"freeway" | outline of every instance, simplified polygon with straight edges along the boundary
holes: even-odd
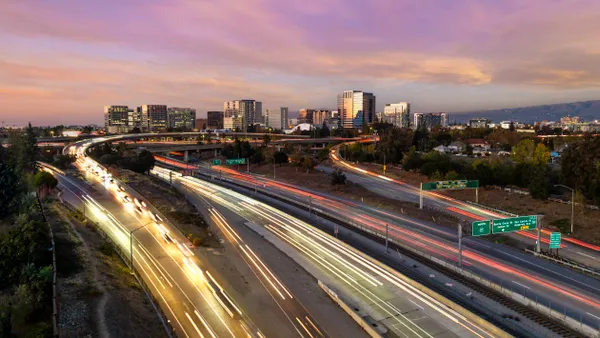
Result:
[[[346,175],[348,180],[358,184],[378,194],[389,198],[411,202],[418,203],[420,191],[418,188],[406,183],[359,167],[343,159],[336,150],[338,148],[333,148],[330,153],[330,159],[338,166],[350,170]],[[425,205],[456,216],[470,222],[482,220],[507,218],[507,216],[466,203],[435,192],[423,192]],[[600,270],[600,247],[568,236],[562,236],[561,255],[572,260],[593,268]],[[525,230],[505,235],[530,245],[535,245],[537,241],[537,235]],[[550,230],[542,229],[542,248],[549,243]],[[321,171],[332,172],[332,168],[321,166]]]
[[[435,336],[454,337],[493,337],[486,330],[452,310],[448,309],[436,300],[417,289],[384,268],[381,263],[373,260],[363,253],[340,244],[338,240],[316,229],[312,226],[268,205],[212,183],[185,176],[164,168],[155,167],[152,172],[177,187],[188,195],[197,195],[215,205],[212,211],[219,220],[219,224],[228,235],[228,239],[243,249],[244,245],[239,232],[249,231],[245,227],[258,227],[285,243],[293,249],[293,255],[298,255],[310,265],[315,277],[338,290],[356,304],[366,307],[369,315],[376,319],[397,337],[431,337]],[[222,215],[234,214],[244,218],[244,225],[236,227],[225,220]]]
[[[223,287],[228,282],[221,279],[219,271],[205,261],[199,260],[188,246],[189,241],[172,226],[165,217],[139,195],[111,176],[107,171],[84,155],[85,145],[77,144],[66,151],[78,153],[77,167],[85,172],[86,183],[68,176],[63,172],[48,165],[41,165],[56,176],[63,191],[62,199],[84,212],[87,216],[97,223],[126,256],[133,257],[133,265],[162,309],[175,333],[182,337],[239,337],[282,337],[327,337],[327,334],[288,289],[249,246],[244,247],[245,260],[269,295],[271,299],[256,299],[262,305],[260,310],[247,314],[232,295],[238,290],[228,290]],[[254,323],[261,323],[261,330]]]
[[[537,303],[542,304],[596,329],[600,327],[600,281],[515,250],[477,238],[464,238],[463,267],[526,297]],[[457,262],[457,237],[453,230],[433,223],[419,220],[352,201],[313,191],[256,175],[241,173],[222,166],[197,167],[162,158],[170,164],[184,166],[198,170],[206,175],[217,176],[217,172],[225,179],[245,185],[250,189],[261,189],[311,206],[315,210],[324,211],[360,228],[365,228],[384,233],[388,227],[390,237],[394,237],[412,247],[417,248],[446,261]]]

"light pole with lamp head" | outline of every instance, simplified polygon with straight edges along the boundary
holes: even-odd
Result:
[[[574,204],[575,190],[565,185],[559,184],[557,184],[553,186],[556,187],[561,187],[569,190],[572,192],[571,203],[571,224],[570,233],[572,234],[574,230]]]
[[[130,261],[131,271],[132,275],[134,273],[133,264],[134,264],[133,259],[133,253],[132,242],[133,236],[132,238],[133,233],[143,228],[152,223],[154,223],[154,221],[151,221],[147,223],[140,226],[135,229],[130,231]]]

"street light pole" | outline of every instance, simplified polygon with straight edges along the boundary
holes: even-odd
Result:
[[[130,231],[130,262],[131,272],[132,274],[134,270],[133,269],[134,262],[133,261],[133,253],[132,242],[133,236],[132,238],[133,233],[143,228],[149,224],[153,223],[154,222],[152,221],[142,225],[135,229]]]
[[[575,189],[573,189],[565,185],[559,184],[553,186],[556,187],[561,187],[570,190],[572,194],[571,199],[571,216],[570,233],[572,234],[574,231],[574,206],[575,200],[574,202],[575,194]]]

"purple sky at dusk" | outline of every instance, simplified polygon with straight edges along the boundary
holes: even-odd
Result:
[[[202,118],[207,110],[221,110],[224,100],[250,98],[263,101],[263,108],[289,107],[292,111],[302,108],[335,108],[337,94],[347,88],[373,92],[377,97],[377,111],[382,110],[385,103],[411,101],[413,111],[460,111],[600,99],[600,1],[594,0],[163,0],[2,0],[0,15],[0,119],[14,125],[32,121],[33,125],[102,123],[102,106],[110,104],[125,104],[131,107],[143,104],[195,107]]]

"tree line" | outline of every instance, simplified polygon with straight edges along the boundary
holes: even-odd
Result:
[[[35,167],[40,154],[36,144],[36,136],[30,124],[23,132],[12,132],[9,136],[9,148],[0,147],[0,277],[0,337],[14,337],[17,330],[21,336],[42,337],[52,337],[51,315],[52,311],[51,301],[52,297],[52,274],[49,229],[43,219],[34,194],[55,187],[57,182],[53,176]]]

